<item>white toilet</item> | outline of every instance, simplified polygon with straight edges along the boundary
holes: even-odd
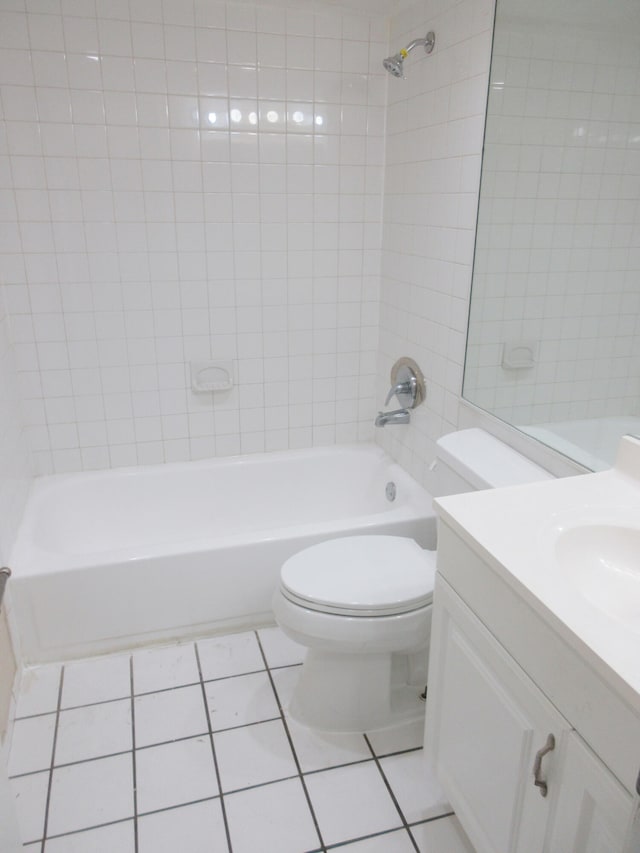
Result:
[[[425,708],[420,696],[426,682],[436,552],[422,550],[413,539],[392,536],[370,535],[332,539],[301,551],[285,562],[273,603],[276,620],[286,635],[309,649],[288,710],[294,718],[308,726],[327,731],[359,732],[379,728],[421,716]],[[437,496],[551,478],[550,474],[492,436],[477,428],[449,434],[438,441],[436,458],[431,468],[433,475],[432,493]]]

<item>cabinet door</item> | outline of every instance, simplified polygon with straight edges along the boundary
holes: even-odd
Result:
[[[632,799],[630,795],[576,733],[572,732],[566,740],[562,760],[562,773],[556,796],[549,840],[546,850],[550,853],[621,853],[625,848],[625,836],[632,808]]]
[[[437,576],[431,644],[425,746],[447,795],[478,853],[542,853],[551,803],[557,775],[558,750],[570,728],[568,724],[469,609],[441,577]],[[549,795],[545,798],[534,785],[533,768],[536,752],[543,747],[549,734],[554,734],[557,747],[542,760],[541,775],[548,783]]]

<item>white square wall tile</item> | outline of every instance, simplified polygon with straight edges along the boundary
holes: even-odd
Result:
[[[137,748],[154,744],[209,733],[205,705],[201,685],[200,684],[135,697],[135,731]]]
[[[51,712],[57,710],[61,667],[57,664],[52,665],[28,668],[23,671],[20,683],[20,689],[16,707],[16,718],[30,715]]]
[[[224,798],[232,846],[234,853],[284,853],[299,853],[303,850],[310,850],[319,848],[319,840],[300,780],[292,779],[231,794]],[[251,819],[247,821],[247,815],[251,815]]]
[[[279,708],[267,673],[262,672],[209,682],[204,686],[210,715],[211,727],[213,731],[240,726],[275,718],[280,716]]]
[[[402,821],[375,763],[371,761],[366,763],[324,771],[306,776],[305,781],[325,844],[333,844],[374,833],[401,827]]]
[[[247,632],[208,639],[199,641],[197,645],[203,680],[208,680],[263,670],[264,662],[254,632]]]
[[[451,808],[422,749],[381,759],[380,764],[407,822],[412,823],[450,812]]]
[[[302,663],[306,654],[306,648],[288,638],[279,627],[260,629],[258,635],[269,667],[282,667]]]
[[[47,853],[115,853],[134,853],[135,845],[134,824],[132,819],[123,822],[84,831],[47,840],[46,845]]]
[[[216,796],[219,793],[209,735],[205,736],[142,749],[136,751],[137,799],[138,812],[142,813],[166,808]]]
[[[56,835],[132,817],[134,809],[133,800],[133,771],[131,754],[103,758],[54,769],[52,777],[48,824],[48,835]]]
[[[293,776],[297,773],[297,768],[283,724],[279,719],[214,734],[214,743],[222,787],[223,791],[231,791],[278,780]]]
[[[162,648],[141,650],[133,654],[134,692],[138,694],[171,688],[199,682],[199,675],[194,645],[190,644],[181,645]]]
[[[131,700],[125,699],[100,704],[60,711],[56,744],[55,762],[57,766],[127,751],[132,749],[131,725],[132,721]]]
[[[138,818],[138,853],[174,853],[180,849],[190,853],[211,853],[211,851],[227,851],[226,833],[220,800],[214,799],[144,816]]]
[[[64,667],[64,674],[61,707],[65,708],[129,697],[131,692],[130,663],[128,655],[119,655],[69,664]]]
[[[9,775],[13,776],[48,769],[51,765],[56,718],[56,714],[49,714],[44,716],[32,717],[16,721],[14,725],[9,763]]]

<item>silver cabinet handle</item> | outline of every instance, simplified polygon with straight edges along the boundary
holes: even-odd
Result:
[[[541,771],[542,759],[550,752],[554,750],[555,746],[555,738],[553,734],[549,734],[545,744],[536,754],[533,769],[534,781],[534,785],[540,789],[541,796],[546,797],[548,792],[548,786],[546,781],[541,778]]]
[[[11,574],[11,570],[5,566],[0,569],[0,606],[2,605],[2,601],[4,593],[5,586],[7,581]]]

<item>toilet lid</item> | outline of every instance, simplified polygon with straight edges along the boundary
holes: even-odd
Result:
[[[435,574],[435,552],[425,551],[411,538],[370,535],[329,540],[299,552],[285,562],[281,571],[281,590],[288,599],[303,606],[324,612],[361,616],[378,616],[405,613],[430,604],[432,600]]]

